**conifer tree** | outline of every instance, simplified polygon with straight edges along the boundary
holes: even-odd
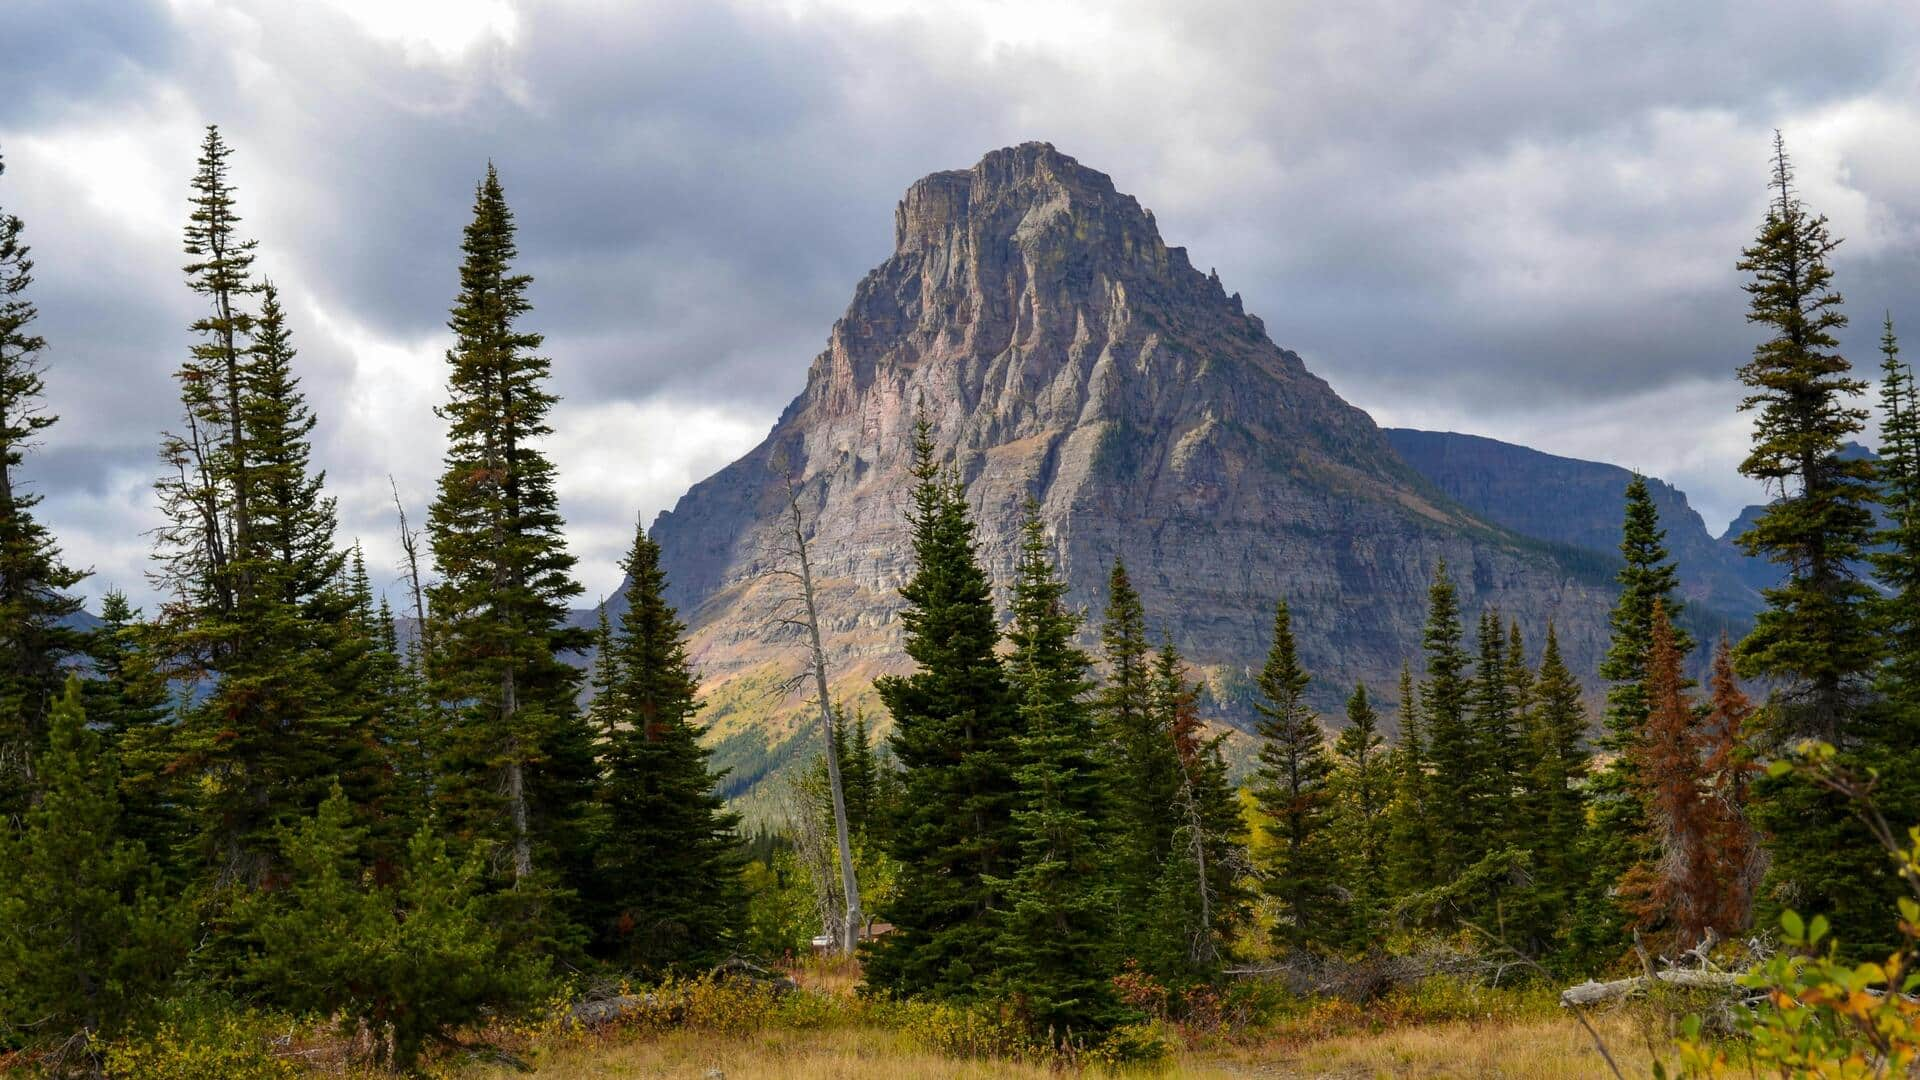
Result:
[[[1749,799],[1755,767],[1746,746],[1750,722],[1755,710],[1740,687],[1735,670],[1731,643],[1723,634],[1714,652],[1710,685],[1711,696],[1708,714],[1701,724],[1706,755],[1701,766],[1708,786],[1710,831],[1709,848],[1715,858],[1716,904],[1708,912],[1708,923],[1730,935],[1751,926],[1755,897],[1766,865],[1759,838],[1751,822]]]
[[[85,576],[65,566],[51,533],[32,514],[41,497],[32,491],[22,471],[26,455],[57,418],[43,409],[43,338],[31,330],[38,312],[27,294],[34,269],[20,219],[0,208],[0,822],[23,812],[35,797],[34,761],[45,741],[52,704],[59,691],[64,662],[81,651],[83,640],[64,621],[80,609],[80,599],[67,593]]]
[[[980,564],[976,532],[965,502],[963,486],[936,464],[930,426],[922,419],[915,426],[912,507],[908,514],[917,568],[903,590],[906,651],[917,667],[911,674],[876,679],[876,690],[894,719],[890,745],[903,770],[901,808],[893,824],[890,853],[902,866],[899,892],[880,912],[896,929],[873,944],[864,969],[869,986],[884,991],[968,1000],[978,994],[997,966],[998,923],[1004,897],[994,881],[1012,872],[1019,853],[1012,823],[1020,716],[996,648],[1000,637],[988,579]]]
[[[1467,655],[1461,642],[1461,624],[1456,590],[1443,561],[1436,568],[1429,596],[1429,616],[1423,635],[1427,677],[1420,691],[1421,725],[1431,769],[1428,825],[1433,843],[1433,881],[1437,884],[1453,881],[1481,858],[1488,824],[1483,817],[1482,795],[1485,783],[1484,742],[1473,729],[1468,713],[1471,688]]]
[[[1784,582],[1764,592],[1768,603],[1734,653],[1740,675],[1767,679],[1774,687],[1761,718],[1760,753],[1771,752],[1798,738],[1818,737],[1850,755],[1861,750],[1865,695],[1882,653],[1874,591],[1853,573],[1872,538],[1873,464],[1842,452],[1866,419],[1856,399],[1865,386],[1839,351],[1835,333],[1847,324],[1828,260],[1839,241],[1800,201],[1783,143],[1776,134],[1769,211],[1754,243],[1744,251],[1738,268],[1749,273],[1750,320],[1770,332],[1739,374],[1751,391],[1740,407],[1756,414],[1752,449],[1740,472],[1764,484],[1774,499],[1740,542],[1747,554],[1768,558],[1786,570]],[[1828,913],[1845,940],[1866,944],[1880,928],[1866,913],[1876,909],[1887,878],[1885,859],[1868,856],[1873,847],[1842,798],[1791,774],[1756,786],[1756,824],[1774,837],[1768,902]]]
[[[1056,1040],[1100,1035],[1123,1015],[1111,981],[1118,970],[1118,954],[1113,936],[1115,891],[1107,868],[1107,795],[1092,712],[1088,703],[1090,658],[1073,644],[1081,620],[1065,606],[1066,583],[1057,574],[1037,503],[1029,498],[1012,596],[1007,678],[1020,715],[1013,828],[1019,849],[1017,867],[1009,881],[994,883],[1006,891],[999,947],[1000,988],[1029,1027]]]
[[[1185,667],[1171,641],[1165,641],[1155,659],[1152,678],[1154,708],[1163,715],[1179,765],[1179,785],[1172,809],[1176,824],[1145,919],[1139,919],[1128,942],[1145,971],[1173,987],[1217,979],[1238,934],[1251,921],[1252,879],[1246,847],[1246,829],[1236,788],[1230,781],[1223,749],[1226,733],[1209,736],[1198,712],[1198,688],[1187,679]]]
[[[1659,517],[1644,477],[1636,473],[1626,487],[1621,546],[1620,594],[1609,616],[1610,640],[1598,674],[1609,683],[1599,745],[1609,756],[1592,781],[1590,798],[1594,820],[1584,857],[1593,879],[1581,897],[1577,934],[1581,949],[1594,959],[1615,955],[1626,947],[1626,929],[1632,915],[1615,896],[1616,887],[1631,867],[1651,857],[1653,840],[1634,773],[1636,758],[1632,752],[1650,713],[1647,679],[1653,608],[1662,604],[1672,625],[1684,608],[1678,596],[1678,565],[1671,561]],[[1684,629],[1673,625],[1674,643],[1683,656],[1694,646]]]
[[[740,875],[743,864],[737,840],[738,816],[724,807],[695,724],[696,684],[684,646],[684,626],[664,597],[666,582],[658,545],[640,528],[622,566],[627,575],[626,607],[599,663],[608,671],[605,704],[596,699],[596,712],[606,723],[603,777],[598,788],[606,840],[599,848],[586,905],[596,914],[597,951],[626,969],[651,973],[709,967],[725,957],[744,931],[745,911]]]
[[[449,441],[427,532],[441,579],[428,590],[432,652],[428,665],[431,693],[442,707],[435,796],[444,823],[462,843],[488,845],[503,853],[507,879],[522,903],[552,916],[540,894],[576,883],[588,860],[586,824],[594,772],[590,732],[574,703],[580,675],[560,657],[585,648],[587,635],[567,625],[568,602],[581,591],[571,577],[575,559],[565,550],[552,465],[537,444],[551,432],[546,417],[557,399],[547,388],[550,362],[538,353],[543,337],[523,328],[530,276],[515,271],[515,225],[497,174],[491,165],[476,190],[472,219],[464,229],[460,286],[449,323],[456,341],[449,353],[448,401],[438,411],[448,424]]]
[[[1391,754],[1392,793],[1388,811],[1388,867],[1392,892],[1401,895],[1422,891],[1435,885],[1433,844],[1429,814],[1429,760],[1420,717],[1420,702],[1409,664],[1403,663],[1399,683],[1399,734]]]
[[[1173,843],[1174,818],[1170,811],[1179,786],[1179,766],[1167,726],[1168,714],[1154,705],[1154,657],[1147,633],[1145,609],[1122,563],[1117,559],[1109,576],[1109,596],[1101,630],[1106,680],[1097,700],[1099,720],[1112,760],[1113,813],[1117,824],[1115,876],[1120,886],[1123,917],[1138,917],[1150,901]]]
[[[0,923],[0,1045],[17,1040],[56,1044],[75,1032],[112,1037],[158,993],[186,954],[187,928],[167,897],[144,849],[121,833],[117,763],[85,720],[79,676],[70,676],[51,714],[48,743],[39,760],[40,798],[18,823],[0,823]]]
[[[192,328],[200,338],[178,372],[186,431],[165,438],[163,456],[172,472],[157,484],[167,521],[159,531],[158,582],[172,594],[155,629],[152,654],[167,661],[169,678],[208,685],[205,696],[191,702],[139,770],[142,777],[167,776],[195,822],[199,867],[218,885],[259,886],[271,876],[279,827],[317,806],[334,774],[355,785],[377,773],[367,762],[373,744],[358,722],[352,679],[334,680],[350,667],[339,650],[351,602],[341,582],[342,554],[334,547],[334,508],[309,465],[311,416],[292,370],[294,352],[278,297],[250,277],[255,242],[240,239],[226,144],[210,127],[202,148],[186,242],[188,283],[211,309]],[[246,306],[265,291],[258,317]]]
[[[1528,802],[1526,836],[1534,855],[1533,902],[1546,917],[1536,928],[1536,946],[1544,946],[1554,918],[1573,910],[1590,875],[1582,860],[1587,828],[1585,792],[1590,762],[1584,739],[1589,725],[1580,684],[1564,661],[1555,627],[1550,622],[1538,675],[1533,683],[1528,723],[1534,752],[1527,779],[1531,797]]]
[[[1337,859],[1330,832],[1332,764],[1318,719],[1304,697],[1311,678],[1299,662],[1288,607],[1283,600],[1277,605],[1270,653],[1257,681],[1264,700],[1255,704],[1260,716],[1255,733],[1261,740],[1254,794],[1275,841],[1268,866],[1262,868],[1267,892],[1278,904],[1275,941],[1297,947],[1325,944],[1335,935],[1343,915],[1335,892]]]
[[[1901,358],[1890,315],[1885,322],[1882,342],[1881,413],[1879,459],[1881,498],[1887,520],[1872,558],[1877,579],[1885,593],[1879,603],[1888,661],[1881,673],[1880,688],[1886,700],[1890,724],[1904,732],[1909,742],[1920,727],[1920,391],[1909,367]]]
[[[1727,895],[1740,887],[1730,876],[1717,848],[1723,834],[1719,801],[1713,798],[1704,768],[1708,747],[1697,714],[1687,692],[1681,656],[1662,603],[1655,603],[1647,676],[1650,716],[1632,751],[1636,759],[1636,782],[1654,833],[1655,857],[1634,866],[1620,886],[1641,929],[1655,931],[1683,950],[1699,942],[1709,928],[1727,934],[1739,927],[1717,924],[1735,904]]]
[[[1865,554],[1873,527],[1873,464],[1841,453],[1850,438],[1863,429],[1866,413],[1855,400],[1865,386],[1837,350],[1836,331],[1847,325],[1827,258],[1840,242],[1831,237],[1825,218],[1811,215],[1799,200],[1783,143],[1776,133],[1771,204],[1755,243],[1744,251],[1738,268],[1751,274],[1749,319],[1771,331],[1739,374],[1751,391],[1740,408],[1757,413],[1752,451],[1740,467],[1742,474],[1762,482],[1776,497],[1739,541],[1746,553],[1779,562],[1789,573],[1783,584],[1765,591],[1769,603],[1735,653],[1742,673],[1790,682],[1770,707],[1779,736],[1817,736],[1835,744],[1843,742],[1864,679],[1879,657],[1870,613],[1872,592],[1849,568]]]
[[[1513,695],[1512,677],[1507,651],[1506,629],[1497,610],[1483,610],[1477,625],[1478,658],[1469,694],[1471,726],[1481,744],[1476,796],[1481,804],[1487,830],[1496,836],[1506,836],[1516,830],[1516,781],[1524,777],[1525,739]]]
[[[1392,763],[1364,684],[1357,684],[1346,705],[1347,724],[1334,742],[1336,809],[1335,839],[1344,860],[1342,879],[1351,899],[1348,933],[1344,945],[1349,948],[1368,944],[1388,894],[1389,809],[1393,792]]]

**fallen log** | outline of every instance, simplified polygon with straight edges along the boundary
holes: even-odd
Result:
[[[1741,989],[1739,973],[1685,969],[1670,969],[1645,975],[1603,982],[1590,980],[1562,991],[1559,1003],[1564,1007],[1583,1007],[1620,999],[1643,992],[1657,982],[1679,987],[1698,989]]]

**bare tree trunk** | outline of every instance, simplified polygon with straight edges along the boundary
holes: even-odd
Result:
[[[506,783],[512,827],[512,863],[515,887],[532,874],[532,866],[522,752],[518,737],[510,735]],[[516,711],[517,699],[512,667],[507,667],[502,680],[502,726],[510,726]]]
[[[400,539],[406,562],[416,624],[413,652],[413,665],[416,675],[424,677],[429,643],[419,565],[418,534],[409,529],[406,513],[391,473],[389,477],[398,516]]]
[[[843,890],[846,901],[846,916],[842,928],[842,950],[849,956],[856,950],[863,925],[859,888],[851,850],[845,800],[831,707],[815,590],[796,489],[789,474],[786,479],[792,533],[799,568],[798,575],[804,610],[827,764]]]

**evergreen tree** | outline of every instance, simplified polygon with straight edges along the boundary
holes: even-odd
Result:
[[[1399,684],[1399,734],[1392,752],[1391,771],[1393,786],[1388,812],[1388,862],[1391,891],[1398,896],[1426,890],[1435,884],[1434,853],[1429,812],[1429,760],[1420,717],[1420,703],[1409,665],[1403,664]]]
[[[1835,332],[1847,324],[1827,259],[1836,246],[1824,218],[1811,215],[1799,200],[1782,142],[1776,135],[1770,208],[1754,244],[1745,250],[1739,268],[1751,274],[1749,319],[1770,331],[1739,374],[1751,391],[1740,407],[1756,413],[1753,448],[1740,471],[1766,485],[1774,499],[1740,542],[1749,555],[1767,557],[1785,568],[1786,580],[1765,592],[1767,606],[1735,651],[1740,674],[1768,680],[1775,686],[1762,716],[1763,754],[1805,736],[1822,739],[1849,755],[1861,750],[1863,700],[1882,653],[1873,590],[1853,572],[1872,538],[1873,464],[1841,452],[1866,419],[1855,399],[1864,387],[1839,351]],[[1871,918],[1890,875],[1842,798],[1791,774],[1756,786],[1756,824],[1774,837],[1768,902],[1828,913],[1844,940],[1866,944],[1882,927]]]
[[[1349,949],[1370,944],[1388,892],[1389,809],[1393,791],[1392,763],[1364,684],[1358,684],[1346,705],[1347,725],[1336,739],[1333,750],[1337,765],[1334,778],[1336,824],[1333,831],[1344,860],[1342,880],[1351,897],[1348,935],[1343,945]]]
[[[627,574],[626,608],[600,662],[610,670],[604,709],[597,699],[596,710],[607,722],[604,773],[598,793],[607,841],[599,848],[587,906],[596,913],[597,950],[626,968],[651,973],[709,967],[725,957],[745,928],[745,899],[740,887],[741,858],[737,840],[738,816],[725,809],[695,723],[697,685],[685,652],[684,626],[663,596],[667,581],[659,563],[660,548],[638,527],[634,543],[622,565]]]
[[[1107,869],[1106,794],[1092,712],[1088,704],[1090,658],[1073,644],[1081,621],[1065,607],[1066,583],[1057,575],[1037,503],[1029,498],[1012,595],[1006,673],[1021,716],[1013,826],[1019,849],[1017,868],[1008,881],[993,883],[1006,892],[999,947],[1000,988],[1029,1027],[1056,1040],[1099,1035],[1123,1017],[1111,980],[1119,969],[1113,933],[1115,891]]]
[[[1112,762],[1113,813],[1117,824],[1115,874],[1121,892],[1120,903],[1123,918],[1139,919],[1150,901],[1174,842],[1175,816],[1169,812],[1179,788],[1179,768],[1164,709],[1155,709],[1154,657],[1147,633],[1144,607],[1122,563],[1116,560],[1109,578],[1109,596],[1101,630],[1106,680],[1097,702],[1099,719]]]
[[[0,822],[24,812],[35,796],[34,761],[45,742],[52,704],[59,691],[63,663],[82,650],[83,641],[64,621],[80,609],[80,599],[67,593],[85,576],[65,566],[51,534],[32,514],[41,497],[31,491],[21,470],[27,453],[58,418],[42,409],[44,339],[31,331],[38,312],[27,295],[33,267],[20,219],[0,208]]]
[[[1824,217],[1812,217],[1799,200],[1784,145],[1776,134],[1771,206],[1755,243],[1745,250],[1738,268],[1751,273],[1749,319],[1772,332],[1739,373],[1751,392],[1740,407],[1757,413],[1752,451],[1740,467],[1742,474],[1764,483],[1776,498],[1739,542],[1747,554],[1769,558],[1788,569],[1787,580],[1766,592],[1768,605],[1735,653],[1743,674],[1786,681],[1790,686],[1769,706],[1779,736],[1813,735],[1838,744],[1854,733],[1846,729],[1865,677],[1878,660],[1878,643],[1870,615],[1872,592],[1851,571],[1872,540],[1873,464],[1841,453],[1852,436],[1863,429],[1866,413],[1854,401],[1865,385],[1840,353],[1834,333],[1846,325],[1827,259],[1839,242],[1831,237]]]
[[[1245,824],[1236,787],[1230,782],[1223,749],[1226,733],[1209,736],[1198,714],[1198,688],[1188,681],[1183,661],[1169,640],[1159,650],[1152,673],[1153,707],[1163,716],[1179,765],[1179,785],[1172,809],[1176,824],[1145,918],[1141,919],[1130,941],[1144,970],[1171,987],[1216,980],[1240,931],[1251,922],[1253,900]]]
[[[1902,731],[1909,742],[1920,727],[1920,392],[1909,366],[1901,360],[1890,315],[1885,324],[1882,342],[1881,414],[1879,459],[1881,498],[1887,520],[1872,558],[1876,576],[1885,593],[1878,604],[1889,658],[1879,680],[1892,726]]]
[[[159,532],[159,581],[172,595],[155,630],[151,653],[167,662],[169,678],[208,686],[148,753],[139,775],[167,777],[195,823],[199,867],[218,885],[260,886],[271,876],[279,827],[317,807],[335,773],[357,786],[377,773],[367,762],[371,744],[349,699],[356,691],[341,652],[341,625],[352,603],[341,583],[342,554],[334,548],[334,508],[309,466],[312,418],[292,371],[293,350],[278,297],[250,277],[255,242],[239,238],[225,142],[210,127],[202,149],[186,243],[189,285],[212,309],[192,326],[199,338],[178,373],[187,432],[166,437],[163,455],[173,472],[157,484],[168,520]],[[245,308],[250,297],[265,292],[258,318]]]
[[[1277,942],[1297,947],[1327,944],[1343,918],[1335,888],[1338,862],[1330,831],[1332,765],[1318,719],[1304,698],[1310,677],[1299,661],[1285,601],[1277,604],[1271,650],[1257,681],[1264,700],[1255,704],[1261,716],[1255,731],[1261,740],[1254,794],[1275,841],[1268,866],[1262,868],[1267,892],[1276,900],[1279,911],[1273,934]]]
[[[1474,730],[1468,714],[1471,685],[1467,655],[1461,643],[1461,623],[1455,587],[1443,562],[1437,566],[1430,589],[1428,619],[1423,635],[1427,677],[1420,692],[1421,723],[1431,774],[1429,779],[1428,824],[1433,845],[1433,883],[1440,884],[1455,880],[1482,857],[1488,827],[1483,800],[1486,772],[1485,743]]]
[[[1001,890],[993,883],[1013,870],[1019,855],[1012,819],[1021,717],[996,648],[1000,637],[988,579],[980,564],[976,532],[965,502],[963,486],[935,462],[930,426],[922,418],[915,427],[911,529],[917,569],[903,589],[906,651],[917,667],[913,674],[877,679],[875,688],[894,719],[890,745],[903,770],[901,808],[892,827],[890,853],[902,866],[898,894],[880,910],[896,930],[873,944],[864,967],[868,986],[887,992],[973,999],[996,968]]]
[[[841,766],[849,825],[856,835],[864,837],[872,826],[881,771],[864,711],[856,709],[850,722],[847,718],[845,708],[836,711],[835,747],[841,755]]]
[[[489,165],[463,236],[460,290],[448,322],[456,340],[449,353],[448,402],[438,409],[449,428],[443,471],[429,517],[429,543],[442,578],[428,590],[432,652],[428,665],[431,694],[442,706],[435,795],[443,821],[460,842],[497,848],[519,904],[540,914],[533,924],[553,931],[563,917],[544,896],[578,882],[589,858],[586,816],[592,800],[592,735],[574,703],[580,675],[560,655],[584,649],[587,635],[567,625],[568,602],[581,591],[570,575],[575,561],[565,550],[552,465],[537,443],[552,432],[546,419],[557,398],[546,389],[550,362],[538,353],[543,336],[523,329],[530,277],[511,268],[517,252],[514,221],[495,170]]]
[[[1574,910],[1591,875],[1582,860],[1587,847],[1586,787],[1591,759],[1584,743],[1588,724],[1581,685],[1564,662],[1554,626],[1550,622],[1537,679],[1533,680],[1529,720],[1533,748],[1525,834],[1535,859],[1531,901],[1542,917],[1532,929],[1535,949],[1544,948],[1555,921]]]
[[[1516,782],[1525,777],[1525,736],[1514,697],[1505,628],[1497,610],[1483,610],[1477,626],[1478,658],[1470,692],[1470,714],[1473,731],[1481,743],[1476,796],[1482,806],[1487,830],[1496,836],[1507,836],[1517,831]]]
[[[47,745],[39,760],[40,798],[18,824],[0,823],[0,923],[0,1045],[18,1041],[57,1044],[75,1032],[111,1037],[154,999],[186,954],[187,928],[166,896],[144,849],[121,834],[117,765],[85,718],[79,677],[71,675],[51,714]]]
[[[1636,473],[1626,487],[1621,549],[1623,565],[1617,576],[1621,592],[1611,613],[1609,646],[1598,672],[1608,683],[1600,746],[1609,756],[1590,784],[1594,822],[1583,858],[1592,879],[1581,896],[1576,936],[1580,950],[1595,961],[1624,951],[1630,913],[1615,895],[1616,886],[1632,866],[1651,858],[1653,837],[1645,815],[1632,753],[1650,712],[1647,676],[1654,607],[1663,605],[1671,623],[1681,615],[1677,565],[1671,561],[1656,507],[1644,478]],[[1684,629],[1674,626],[1674,644],[1683,656],[1694,646]]]
[[[1707,913],[1709,923],[1730,935],[1750,927],[1754,900],[1765,866],[1760,840],[1751,822],[1749,808],[1751,782],[1756,769],[1746,746],[1750,722],[1755,710],[1738,684],[1730,641],[1723,635],[1715,648],[1710,682],[1711,696],[1708,714],[1701,724],[1706,755],[1701,765],[1709,796],[1709,848],[1715,860],[1716,904]]]
[[[371,1036],[374,1063],[411,1071],[429,1038],[446,1038],[448,1030],[539,1001],[547,983],[539,965],[514,958],[485,920],[481,854],[474,851],[463,863],[451,859],[441,838],[424,826],[408,844],[399,879],[390,883],[366,872],[356,856],[368,845],[345,795],[336,787],[311,817],[288,829],[280,844],[286,855],[286,885],[249,901],[252,945],[246,975],[256,994],[298,1013],[337,1018],[344,1034]]]

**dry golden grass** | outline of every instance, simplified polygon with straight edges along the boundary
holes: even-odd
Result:
[[[1174,1077],[1369,1080],[1376,1078],[1498,1078],[1502,1080],[1573,1080],[1611,1076],[1584,1030],[1569,1018],[1478,1024],[1452,1023],[1326,1038],[1299,1044],[1271,1044],[1180,1051],[1164,1063],[1131,1071],[1125,1075]],[[743,1080],[909,1080],[921,1078],[1042,1078],[1056,1075],[1043,1066],[1013,1062],[956,1060],[925,1051],[899,1033],[865,1027],[804,1031],[772,1030],[742,1035],[681,1031],[650,1038],[618,1038],[554,1047],[537,1055],[538,1075],[596,1080],[671,1078]],[[1645,1037],[1631,1019],[1615,1016],[1597,1022],[1624,1074],[1630,1077],[1650,1076],[1651,1061]],[[517,1074],[503,1070],[473,1074],[488,1080],[505,1080]]]

